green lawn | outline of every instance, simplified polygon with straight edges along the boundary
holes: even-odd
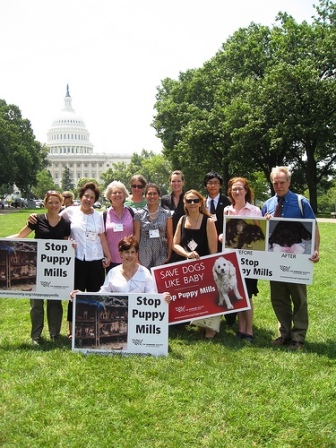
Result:
[[[270,347],[270,342],[276,335],[276,320],[270,305],[268,282],[259,282],[260,295],[255,299],[255,342],[251,345],[235,338],[235,329],[226,328],[224,322],[219,336],[212,341],[206,341],[193,329],[170,329],[169,347],[171,352],[167,358],[129,356],[84,355],[72,352],[65,336],[56,345],[46,339],[42,347],[30,346],[29,304],[27,300],[1,299],[0,332],[0,447],[88,447],[92,448],[213,447],[243,448],[258,447],[280,448],[305,447],[336,447],[335,423],[336,419],[336,333],[334,299],[335,287],[336,223],[321,223],[320,227],[321,235],[321,262],[315,266],[314,283],[309,289],[310,325],[305,349],[301,352],[289,353],[286,349]],[[29,211],[0,216],[0,237],[16,232],[23,226]],[[62,334],[66,334],[65,320]]]

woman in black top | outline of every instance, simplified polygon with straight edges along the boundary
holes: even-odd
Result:
[[[179,220],[173,241],[173,250],[179,255],[187,259],[198,259],[203,256],[217,253],[217,233],[214,221],[211,219],[210,214],[205,207],[205,199],[197,190],[190,190],[184,194],[184,205],[185,215]],[[219,330],[220,316],[192,321],[193,324],[206,328],[206,338],[213,338]]]
[[[63,199],[60,193],[55,191],[48,191],[45,196],[44,201],[44,205],[48,212],[36,215],[37,223],[33,224],[28,223],[19,233],[9,236],[12,238],[26,238],[34,229],[35,233],[34,238],[49,239],[68,239],[70,235],[70,221],[66,218],[59,216],[59,211],[63,203]],[[30,313],[32,326],[31,335],[33,344],[38,345],[44,325],[44,301],[41,299],[30,299]],[[53,341],[59,337],[62,322],[63,308],[61,300],[47,300],[47,318],[50,335]]]

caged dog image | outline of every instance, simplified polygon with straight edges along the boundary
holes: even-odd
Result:
[[[302,222],[298,221],[279,221],[275,226],[269,238],[269,250],[273,252],[277,252],[299,254],[310,253],[311,245],[312,233],[306,228]]]
[[[260,241],[264,241],[265,237],[263,232],[259,225],[255,224],[248,224],[245,220],[241,219],[231,219],[226,221],[226,235],[225,233],[226,246],[235,248],[240,249],[244,247],[244,246],[249,248],[255,242]]]
[[[219,295],[219,300],[218,305],[223,306],[225,305],[228,310],[235,309],[230,300],[229,293],[232,292],[237,300],[241,300],[243,299],[238,290],[237,277],[236,273],[236,269],[233,263],[223,257],[218,257],[220,258],[216,259],[212,269],[214,281],[215,281]]]

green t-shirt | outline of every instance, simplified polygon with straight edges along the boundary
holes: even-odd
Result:
[[[133,200],[131,199],[127,199],[124,204],[125,206],[129,206],[133,208],[139,209],[144,207],[147,203],[146,199],[145,198],[140,202],[133,202]]]

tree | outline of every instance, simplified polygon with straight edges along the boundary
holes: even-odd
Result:
[[[48,190],[53,190],[57,191],[59,190],[58,186],[54,183],[53,179],[49,170],[45,169],[39,172],[36,177],[37,181],[36,186],[32,187],[32,191],[31,189],[32,195],[36,198],[44,198],[45,194]]]
[[[21,112],[17,106],[13,105],[7,105],[4,100],[0,100],[0,157],[1,161],[0,168],[0,184],[12,185],[15,184],[25,195],[29,195],[31,187],[36,184],[36,177],[38,172],[43,168],[47,166],[47,148],[41,145],[35,138],[29,120],[22,118]]]
[[[141,174],[146,178],[148,182],[155,182],[160,186],[162,195],[166,192],[171,168],[170,164],[164,159],[162,155],[156,155],[151,151],[142,150],[141,154],[134,153],[132,156],[129,165],[124,162],[113,163],[111,167],[100,176],[104,181],[104,187],[106,188],[108,184],[114,180],[121,181],[128,188],[130,180],[134,174]]]
[[[305,22],[299,24],[290,16],[285,13],[278,14],[276,26],[271,28],[252,23],[249,27],[240,29],[224,43],[221,50],[201,68],[180,73],[178,80],[165,79],[159,87],[155,106],[157,111],[153,124],[163,144],[163,154],[171,163],[174,168],[178,167],[188,173],[194,184],[209,168],[215,169],[223,174],[226,183],[231,176],[242,175],[252,179],[254,171],[261,171],[268,180],[271,168],[277,165],[289,165],[294,172],[293,187],[302,193],[307,186],[313,210],[317,210],[317,187],[325,178],[334,174],[336,156],[335,143],[336,107],[336,51],[336,5],[328,0],[321,0],[312,25]],[[187,171],[192,166],[192,172]]]
[[[67,165],[64,169],[62,174],[61,187],[63,191],[70,191],[74,190],[74,185],[72,182],[70,172],[69,166],[68,168]]]

